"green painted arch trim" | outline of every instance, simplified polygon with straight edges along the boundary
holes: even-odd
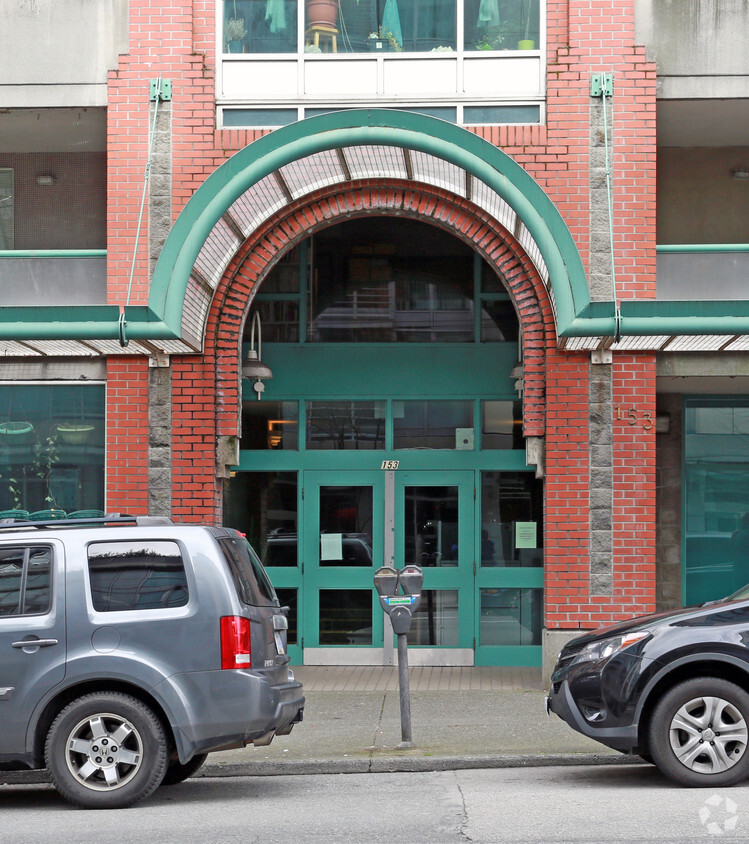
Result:
[[[209,176],[189,201],[177,219],[162,249],[152,281],[149,303],[151,310],[162,315],[165,323],[178,330],[190,275],[203,244],[220,218],[237,199],[255,183],[291,162],[322,151],[356,145],[384,145],[416,150],[436,156],[464,169],[497,193],[513,208],[535,241],[547,267],[555,304],[558,329],[568,325],[589,306],[589,291],[581,258],[569,230],[555,206],[535,180],[506,154],[471,132],[436,118],[395,110],[373,109],[336,112],[307,119],[276,130],[240,150]]]

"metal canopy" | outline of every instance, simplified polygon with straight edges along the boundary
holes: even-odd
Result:
[[[232,156],[207,179],[183,209],[165,243],[152,279],[148,307],[90,306],[86,308],[6,308],[0,317],[0,354],[10,356],[90,356],[124,354],[183,354],[201,351],[211,301],[229,263],[247,237],[274,214],[319,189],[360,180],[399,180],[434,187],[471,201],[514,235],[536,268],[550,298],[560,347],[573,352],[607,348],[624,351],[734,351],[749,348],[749,302],[623,302],[619,319],[613,302],[591,303],[582,262],[572,236],[553,203],[527,172],[500,150],[467,130],[434,118],[402,111],[361,109],[328,114],[295,123],[266,135]]]

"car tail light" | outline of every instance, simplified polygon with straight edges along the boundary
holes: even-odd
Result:
[[[221,617],[221,669],[247,668],[251,667],[251,647],[250,622],[247,618],[235,616]]]

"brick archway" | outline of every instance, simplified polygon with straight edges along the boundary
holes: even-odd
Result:
[[[523,412],[525,436],[543,436],[545,423],[545,352],[547,339],[556,339],[552,309],[546,290],[532,262],[509,231],[470,201],[433,187],[405,182],[375,183],[370,179],[324,189],[286,207],[247,238],[230,263],[213,298],[206,337],[206,354],[214,357],[216,365],[217,435],[236,436],[238,432],[238,410],[240,403],[239,359],[243,328],[254,294],[276,262],[286,251],[314,232],[349,219],[366,216],[401,216],[438,226],[472,246],[506,280],[522,331],[524,370]]]

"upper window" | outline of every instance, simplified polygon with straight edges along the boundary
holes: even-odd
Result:
[[[224,0],[223,48],[226,53],[295,53],[302,50],[306,53],[431,52],[532,49],[539,44],[540,23],[539,0],[299,0]]]
[[[50,608],[51,586],[51,549],[47,547],[13,547],[0,550],[0,616],[32,615],[48,612]]]
[[[102,612],[124,611],[180,607],[188,602],[188,591],[184,563],[179,545],[172,541],[137,541],[91,543],[88,550],[88,561],[93,609]]]

